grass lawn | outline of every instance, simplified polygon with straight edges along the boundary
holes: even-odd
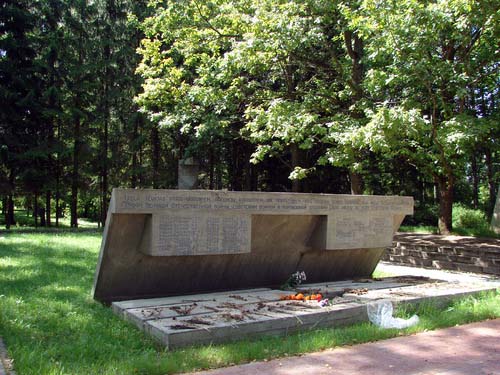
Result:
[[[367,323],[339,329],[325,329],[291,335],[284,338],[271,337],[222,345],[189,348],[175,351],[167,352],[132,326],[115,316],[109,308],[92,300],[91,291],[101,237],[100,231],[81,232],[62,231],[58,232],[12,233],[0,233],[0,334],[6,343],[18,374],[164,374],[202,369],[320,350],[341,345],[371,341],[431,329],[469,322],[500,317],[500,293],[490,293],[477,298],[467,298],[440,311],[429,305],[420,307],[416,312],[421,318],[419,325],[403,331],[379,329]],[[415,312],[399,310],[399,316],[409,316]]]
[[[403,225],[397,230],[400,232],[409,232],[427,234],[437,234],[438,232],[438,228],[434,226],[426,226],[422,225],[418,226],[403,226]]]

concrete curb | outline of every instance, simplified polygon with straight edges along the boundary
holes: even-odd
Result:
[[[7,350],[5,345],[1,337],[0,338],[0,375],[16,375],[15,371],[13,369],[13,362],[8,356]]]

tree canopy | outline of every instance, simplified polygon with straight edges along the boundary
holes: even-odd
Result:
[[[91,215],[104,222],[111,186],[175,188],[178,160],[193,156],[200,164],[200,187],[214,189],[346,193],[413,194],[420,209],[439,202],[438,224],[443,234],[451,230],[451,212],[454,200],[491,211],[498,183],[499,117],[498,113],[500,12],[497,0],[472,1],[288,0],[149,0],[25,0],[5,3],[1,8],[0,70],[2,83],[1,136],[2,164],[0,175],[7,223],[13,223],[13,196],[25,197],[25,206],[45,210],[44,218],[50,225],[51,201],[55,200],[56,221],[68,206],[75,227],[79,215]]]

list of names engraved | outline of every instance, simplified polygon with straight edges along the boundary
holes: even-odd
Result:
[[[331,234],[330,239],[327,244],[327,250],[344,249],[350,249],[372,247],[381,247],[390,246],[392,241],[393,229],[393,222],[391,216],[377,216],[364,214],[366,216],[352,217],[354,216],[340,217],[328,217]]]
[[[250,252],[251,217],[247,215],[222,215],[203,213],[183,214],[172,213],[174,214],[153,214],[153,244],[152,255],[161,256],[182,256],[228,254],[237,254]]]

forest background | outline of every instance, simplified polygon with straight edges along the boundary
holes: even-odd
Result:
[[[177,188],[177,161],[191,156],[200,163],[199,187],[209,189],[412,195],[416,201],[416,213],[406,223],[437,225],[442,234],[452,231],[452,210],[474,209],[491,218],[500,179],[500,113],[499,109],[500,55],[500,5],[497,0],[401,1],[275,0],[174,0],[3,0],[0,10],[0,190],[5,227],[16,225],[15,210],[21,208],[34,215],[36,225],[58,226],[62,216],[70,216],[70,226],[78,227],[78,217],[87,217],[104,224],[111,187],[150,188]]]

